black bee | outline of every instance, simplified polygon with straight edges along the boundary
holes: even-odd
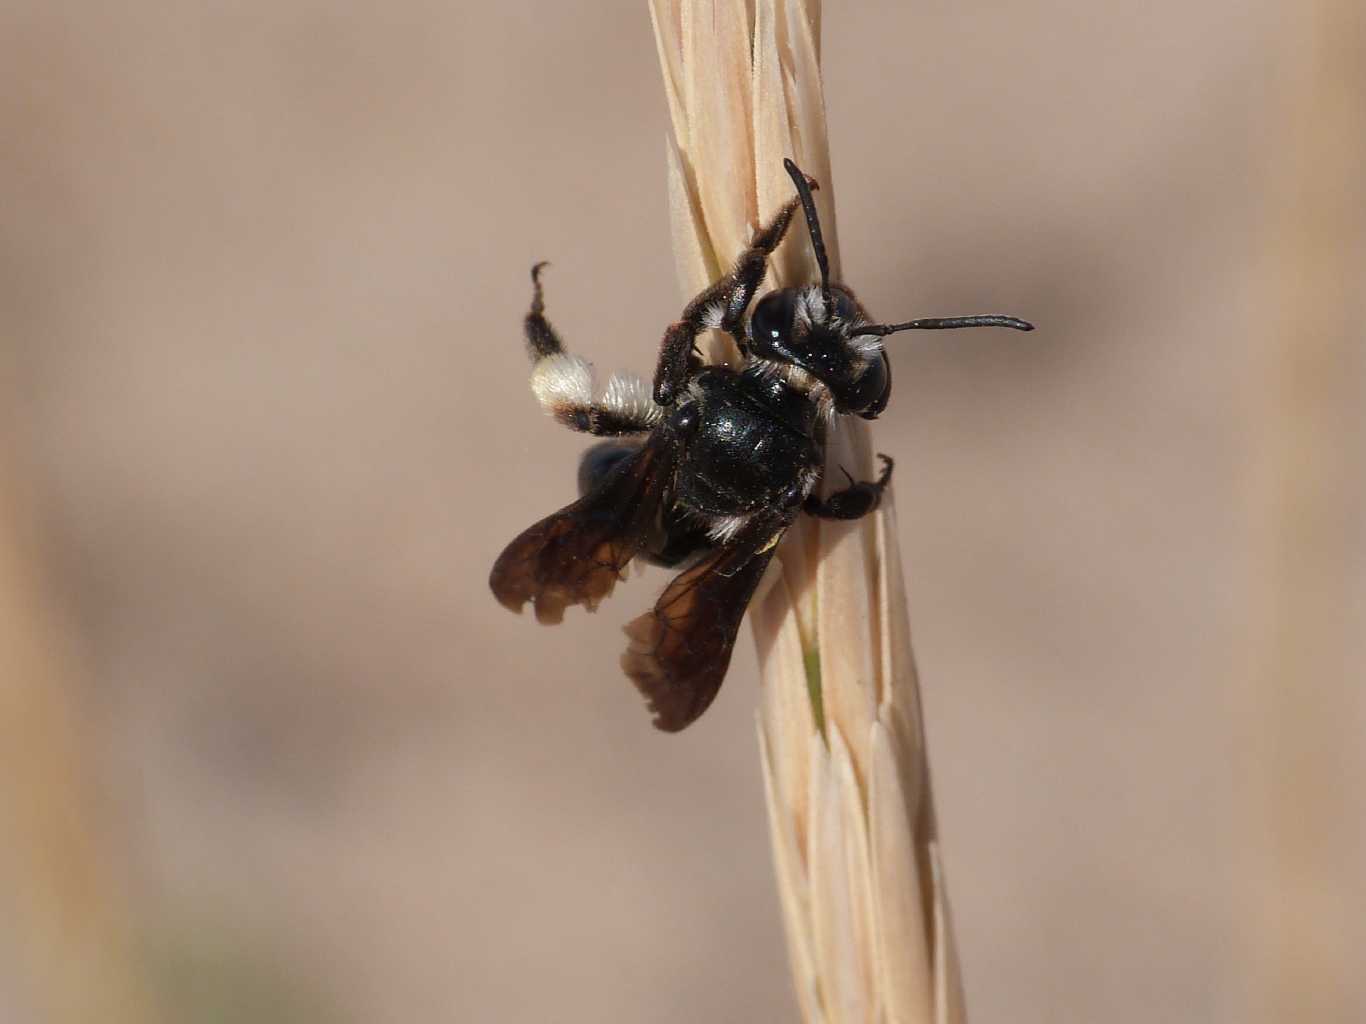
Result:
[[[524,327],[533,367],[531,387],[544,408],[567,427],[595,435],[644,439],[601,443],[586,451],[579,469],[579,500],[530,527],[507,546],[492,568],[489,585],[500,603],[517,612],[530,600],[540,623],[558,623],[569,604],[597,608],[633,558],[685,568],[667,587],[651,611],[629,623],[622,667],[647,699],[658,729],[680,731],[706,711],[725,676],[739,624],[777,544],[799,513],[830,519],[854,520],[876,509],[894,466],[885,455],[877,481],[854,481],[824,498],[819,497],[828,424],[836,414],[876,418],[887,406],[892,376],[881,338],[902,330],[994,326],[1032,330],[1022,319],[994,315],[915,320],[893,325],[874,324],[848,287],[832,283],[811,190],[819,186],[786,160],[797,194],[754,238],[731,272],[695,298],[664,334],[652,390],[635,377],[614,376],[596,398],[589,364],[567,352],[545,316],[539,264],[532,269],[533,299]],[[804,210],[821,284],[770,292],[745,316],[797,208]],[[708,327],[729,332],[744,359],[739,369],[702,364],[694,346],[699,333]]]

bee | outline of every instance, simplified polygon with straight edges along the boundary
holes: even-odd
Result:
[[[652,387],[632,376],[615,375],[599,395],[588,362],[568,352],[545,315],[540,263],[532,268],[533,297],[524,330],[532,365],[531,388],[546,412],[571,429],[612,439],[589,448],[579,464],[579,500],[529,527],[509,544],[492,567],[489,586],[499,602],[517,613],[530,601],[540,623],[558,623],[571,604],[593,610],[609,595],[633,558],[680,570],[650,610],[624,627],[630,641],[620,663],[647,701],[656,727],[673,733],[690,725],[710,706],[725,676],[742,617],[784,533],[799,515],[853,521],[875,510],[892,476],[893,461],[883,454],[877,480],[848,480],[846,486],[820,498],[827,433],[835,416],[875,418],[888,406],[892,373],[882,339],[900,331],[988,326],[1030,331],[1033,325],[1014,317],[995,315],[919,319],[895,324],[874,323],[849,287],[832,282],[812,193],[818,184],[785,159],[796,193],[753,238],[730,272],[693,299],[664,334]],[[773,290],[749,308],[764,280],[768,263],[799,208],[803,211],[821,282]],[[695,341],[708,328],[729,333],[743,358],[738,368],[702,364]]]

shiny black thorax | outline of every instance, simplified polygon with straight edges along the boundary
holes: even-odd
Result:
[[[642,557],[653,564],[672,568],[715,546],[710,530],[718,520],[746,516],[780,504],[793,488],[813,479],[823,463],[823,426],[816,403],[763,362],[753,362],[739,371],[722,365],[700,367],[660,428],[671,433],[681,453],[659,517],[646,542]],[[581,496],[592,491],[639,446],[631,441],[605,441],[586,450],[579,466],[578,487]]]
[[[792,486],[821,465],[822,449],[817,437],[817,407],[802,393],[755,363],[738,372],[725,367],[706,367],[696,375],[680,408],[693,404],[696,421],[686,436],[674,483],[673,500],[685,510],[705,516],[737,516],[774,506]]]

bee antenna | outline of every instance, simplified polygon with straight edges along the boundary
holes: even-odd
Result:
[[[854,330],[855,334],[884,336],[906,330],[919,329],[937,330],[976,327],[1005,327],[1022,331],[1032,331],[1035,327],[1031,323],[1014,317],[1002,315],[975,315],[970,316],[939,318],[922,318],[898,324],[886,325],[861,325]]]
[[[828,258],[825,248],[811,189],[804,174],[790,158],[784,158],[784,168],[792,179],[801,202],[808,226],[810,238],[821,276],[821,293],[829,316],[833,311],[832,297],[830,291]]]

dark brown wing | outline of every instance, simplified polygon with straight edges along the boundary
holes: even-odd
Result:
[[[646,698],[658,729],[676,733],[696,720],[713,701],[724,678],[740,622],[777,544],[792,519],[788,516],[765,516],[746,527],[731,541],[676,577],[667,587],[652,610],[624,627],[630,642],[621,660],[623,669]]]
[[[639,450],[621,461],[598,486],[576,502],[530,527],[508,545],[492,567],[489,583],[497,600],[517,613],[530,600],[539,623],[559,623],[567,606],[581,604],[591,611],[610,594],[628,563],[640,550],[657,517],[675,461],[667,442],[653,435]]]

